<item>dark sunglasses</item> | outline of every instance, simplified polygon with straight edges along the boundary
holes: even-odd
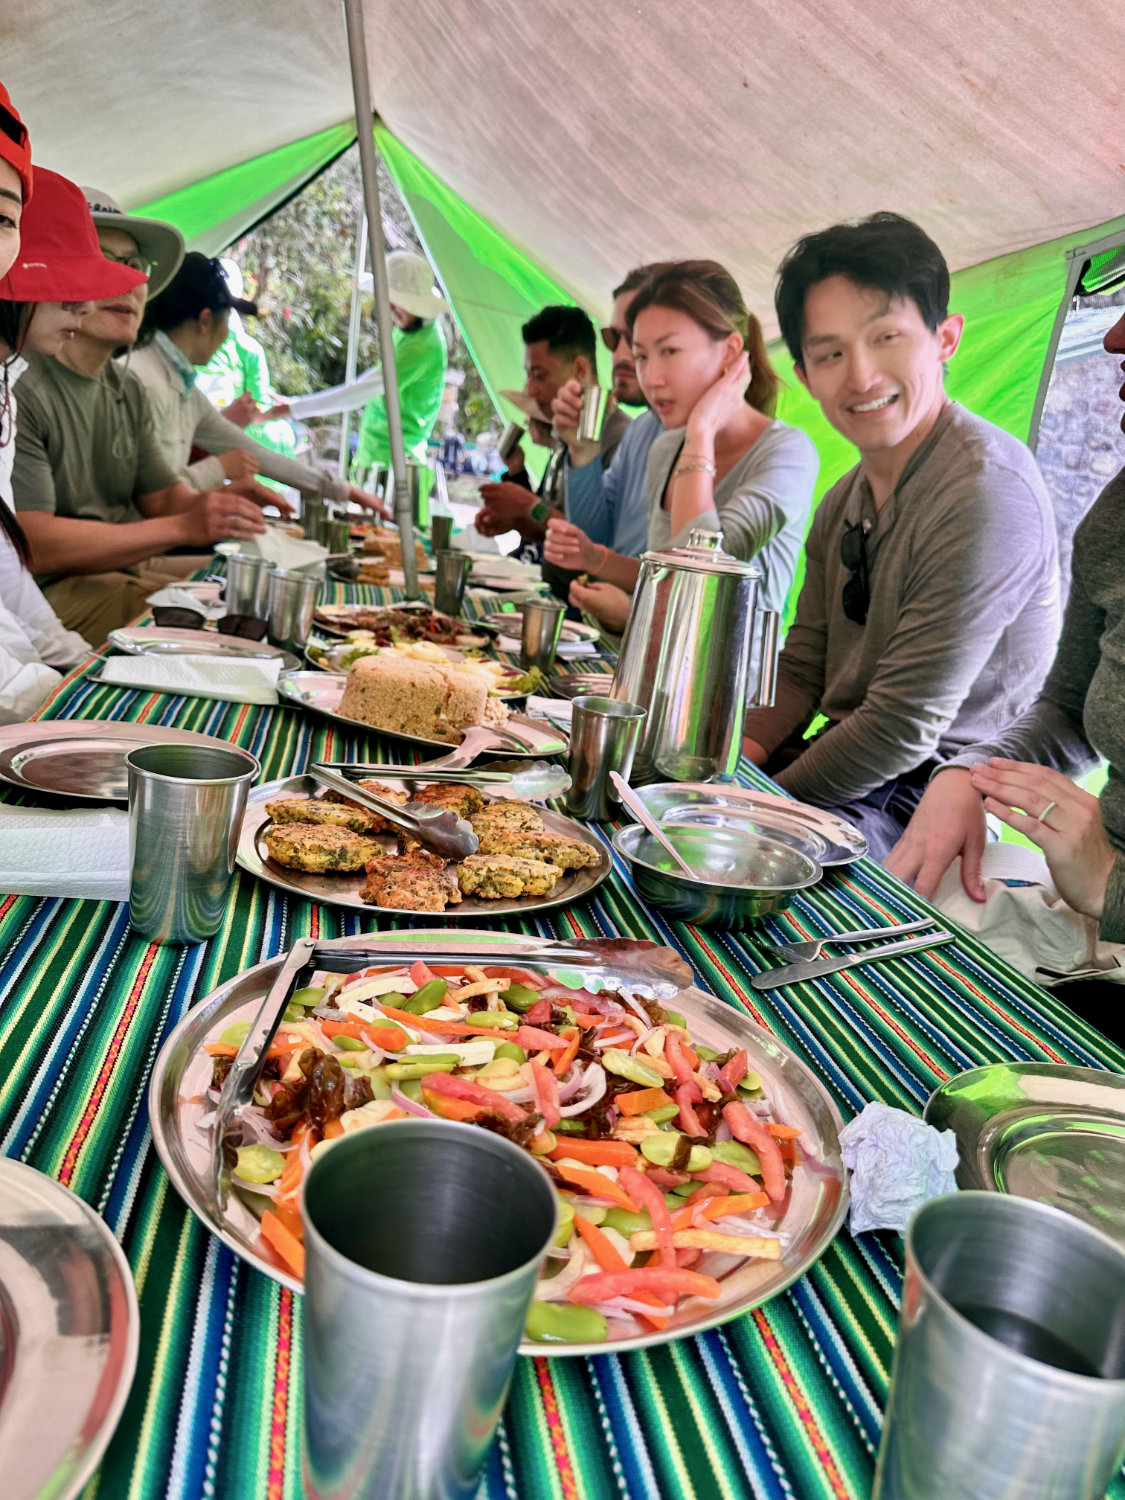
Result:
[[[259,642],[265,637],[267,630],[267,620],[239,614],[230,614],[222,617],[215,623],[219,633]]]
[[[866,533],[862,522],[846,523],[841,540],[840,553],[841,562],[851,575],[844,585],[842,596],[843,611],[848,619],[861,626],[866,623],[871,601],[870,566],[866,544]]]
[[[155,606],[152,611],[154,624],[159,628],[193,630],[204,630],[206,623],[206,618],[202,613],[178,606]]]
[[[600,328],[600,336],[605,347],[611,352],[616,352],[619,343],[623,340],[628,344],[628,334],[623,330],[619,330],[610,326]]]

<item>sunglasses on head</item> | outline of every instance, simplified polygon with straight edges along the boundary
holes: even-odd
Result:
[[[605,347],[611,352],[616,352],[619,343],[623,340],[628,344],[628,335],[624,330],[620,330],[610,326],[600,328],[600,336]]]
[[[846,618],[861,626],[866,623],[871,601],[870,567],[866,544],[866,532],[862,522],[846,523],[841,540],[840,553],[841,562],[851,575],[844,585],[842,596],[842,605]]]

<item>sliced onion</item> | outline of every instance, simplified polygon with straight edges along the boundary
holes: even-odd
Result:
[[[715,1135],[716,1142],[730,1142],[733,1138],[733,1133],[725,1120],[722,1120],[717,1129]]]
[[[620,998],[639,1018],[648,1029],[652,1026],[652,1018],[626,989],[620,992]]]
[[[570,1070],[566,1079],[559,1086],[559,1100],[560,1104],[568,1102],[578,1093],[584,1080],[585,1070],[582,1065],[576,1062]]]
[[[261,1194],[273,1199],[278,1198],[280,1190],[274,1182],[268,1184],[253,1182],[243,1178],[236,1173],[232,1173],[231,1180],[233,1185],[237,1185],[240,1190]]]
[[[674,1316],[675,1307],[663,1305],[652,1305],[627,1297],[619,1297],[595,1305],[606,1317],[619,1317],[623,1314],[637,1314],[656,1318]]]
[[[433,1118],[433,1112],[423,1105],[417,1103],[404,1094],[398,1087],[392,1087],[390,1097],[393,1103],[408,1114],[422,1118]]]
[[[605,1050],[612,1047],[619,1047],[624,1043],[632,1044],[633,1032],[629,1031],[619,1031],[606,1035],[598,1035],[593,1045],[596,1050]]]
[[[622,1003],[620,997],[599,996],[590,996],[590,1002],[593,1006],[595,1011],[604,1016],[611,1016],[620,1015],[625,1008]]]
[[[587,1069],[584,1076],[584,1089],[577,1099],[560,1106],[560,1115],[564,1118],[572,1118],[602,1100],[606,1090],[606,1078],[604,1070],[599,1064],[591,1064]]]
[[[565,1266],[555,1276],[548,1278],[540,1277],[536,1285],[535,1296],[540,1301],[565,1301],[570,1288],[582,1277],[586,1269],[587,1255],[584,1242],[579,1241],[574,1243],[571,1255]]]

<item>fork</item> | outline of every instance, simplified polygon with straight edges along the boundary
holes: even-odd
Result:
[[[828,933],[818,939],[788,943],[775,942],[762,938],[763,945],[775,953],[794,961],[814,960],[820,957],[824,944],[842,944],[872,941],[895,937],[919,931],[937,924],[937,918],[927,917],[910,923],[838,933]]]

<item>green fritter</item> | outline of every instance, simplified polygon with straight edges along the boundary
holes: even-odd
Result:
[[[562,869],[577,869],[596,865],[599,861],[598,851],[586,842],[547,831],[482,831],[477,829],[479,840],[478,855],[503,855],[557,865]]]
[[[313,874],[360,872],[368,862],[384,854],[383,848],[374,838],[362,836],[348,829],[316,824],[293,823],[276,825],[265,831],[264,840],[271,859],[283,867]]]
[[[374,831],[375,815],[351,802],[335,802],[317,798],[290,798],[266,803],[266,811],[274,824],[314,824],[345,828],[357,833],[369,833]]]
[[[523,896],[548,895],[563,872],[559,867],[542,861],[499,855],[477,855],[468,857],[457,866],[457,877],[462,893],[485,899],[511,899]]]

